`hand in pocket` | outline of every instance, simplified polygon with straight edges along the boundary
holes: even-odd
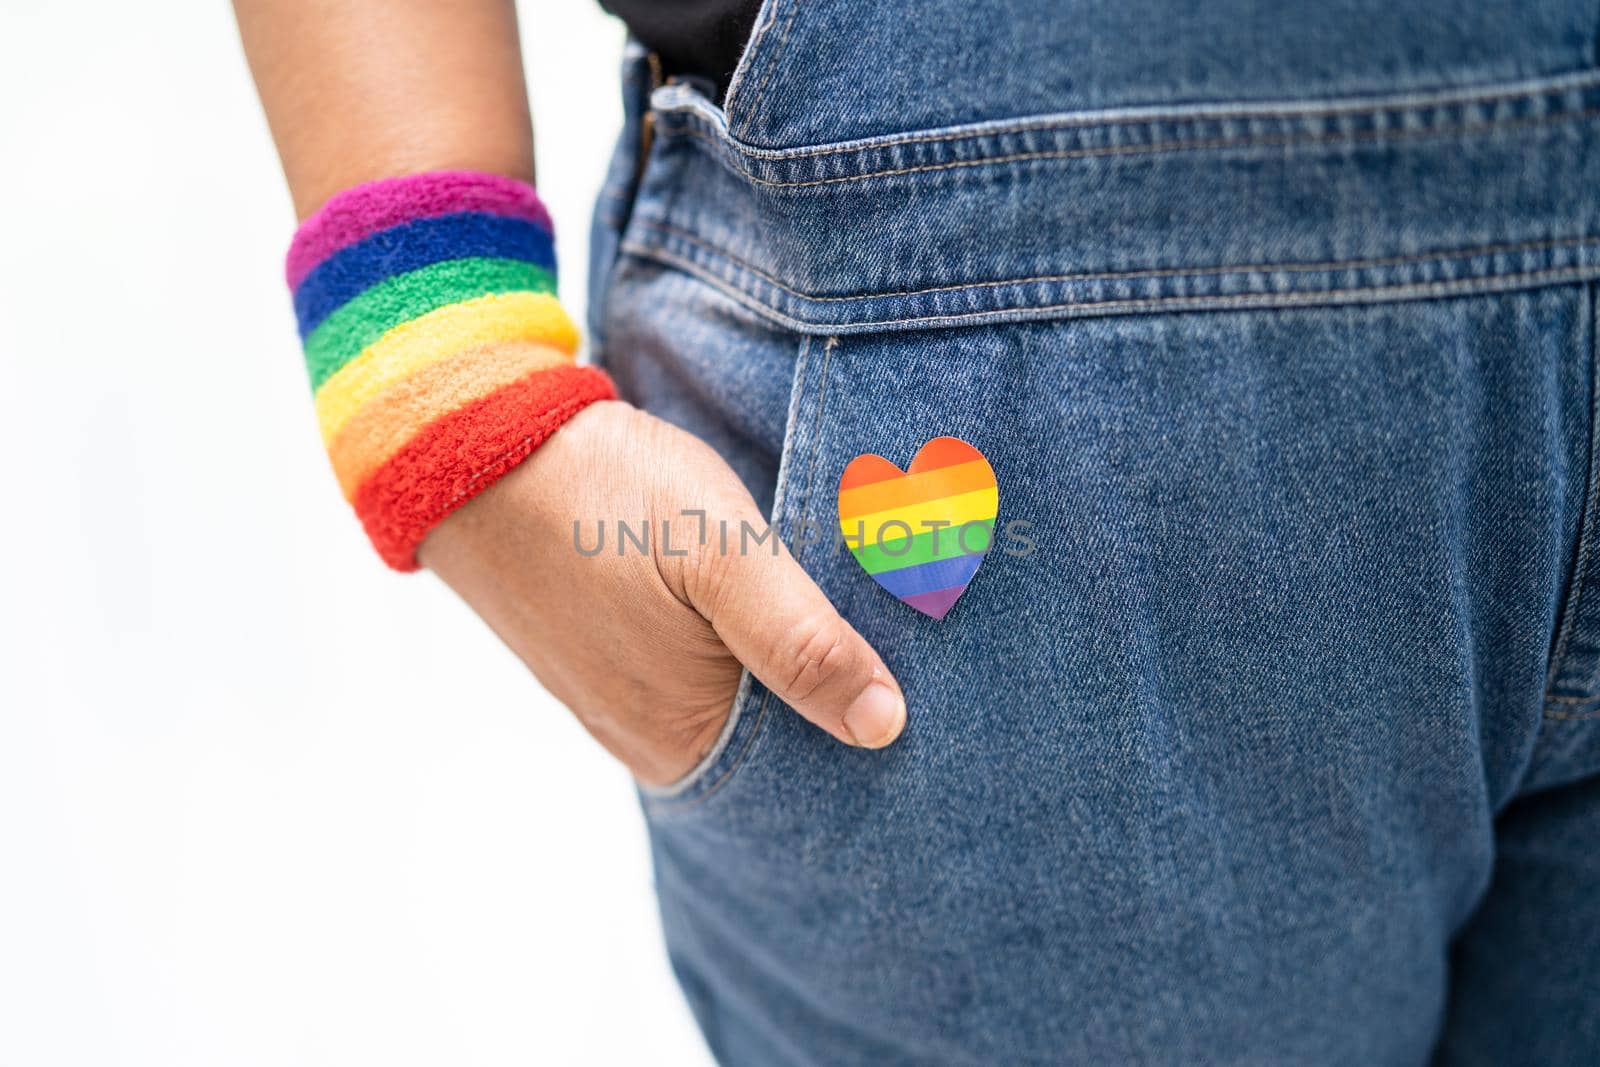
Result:
[[[710,750],[727,720],[743,666],[803,716],[845,743],[878,748],[897,738],[905,722],[904,696],[882,661],[781,545],[740,536],[741,523],[764,532],[760,511],[734,472],[702,441],[628,405],[611,401],[585,408],[515,470],[444,521],[423,543],[419,558],[465,599],[537,676],[640,781],[658,786],[681,778]],[[617,537],[619,520],[635,534],[648,528],[647,548]],[[594,551],[602,522],[603,548]]]

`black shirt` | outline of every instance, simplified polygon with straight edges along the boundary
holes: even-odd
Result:
[[[691,74],[704,76],[717,83],[719,96],[725,90],[752,31],[762,0],[599,0],[602,7],[623,19],[634,37],[660,57],[665,74]]]

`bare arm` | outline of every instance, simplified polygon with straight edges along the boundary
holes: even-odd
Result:
[[[642,516],[677,523],[684,508],[704,508],[716,520],[760,526],[761,517],[745,486],[715,452],[691,435],[613,400],[580,410],[528,458],[438,524],[421,544],[417,557],[460,594],[595,736],[645,782],[662,783],[679,776],[712,746],[726,720],[743,665],[811,721],[847,743],[876,747],[894,740],[906,720],[903,697],[885,665],[787,552],[720,556],[703,546],[685,558],[642,555],[584,557],[573,548],[573,523]],[[240,30],[300,218],[343,189],[379,178],[446,169],[483,171],[532,181],[533,151],[513,5],[506,0],[236,0]],[[694,539],[680,530],[673,541],[689,545]]]
[[[299,217],[304,218],[338,190],[378,178],[441,169],[479,170],[532,181],[534,174],[532,132],[512,0],[237,0],[235,8],[243,42]]]

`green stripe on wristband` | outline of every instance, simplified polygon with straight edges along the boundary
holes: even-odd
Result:
[[[332,312],[305,340],[305,360],[313,389],[320,387],[330,376],[391,329],[444,306],[490,294],[520,291],[556,293],[555,277],[550,271],[521,260],[475,257],[440,262],[386,279]]]

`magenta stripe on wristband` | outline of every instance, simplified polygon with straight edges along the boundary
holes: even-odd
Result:
[[[422,219],[463,212],[485,212],[532,222],[553,233],[551,218],[529,184],[493,174],[464,171],[441,171],[410,177],[402,185],[389,180],[354,187],[337,194],[301,226],[295,236],[286,260],[286,277],[291,290],[297,288],[311,270],[339,250],[389,227]]]

